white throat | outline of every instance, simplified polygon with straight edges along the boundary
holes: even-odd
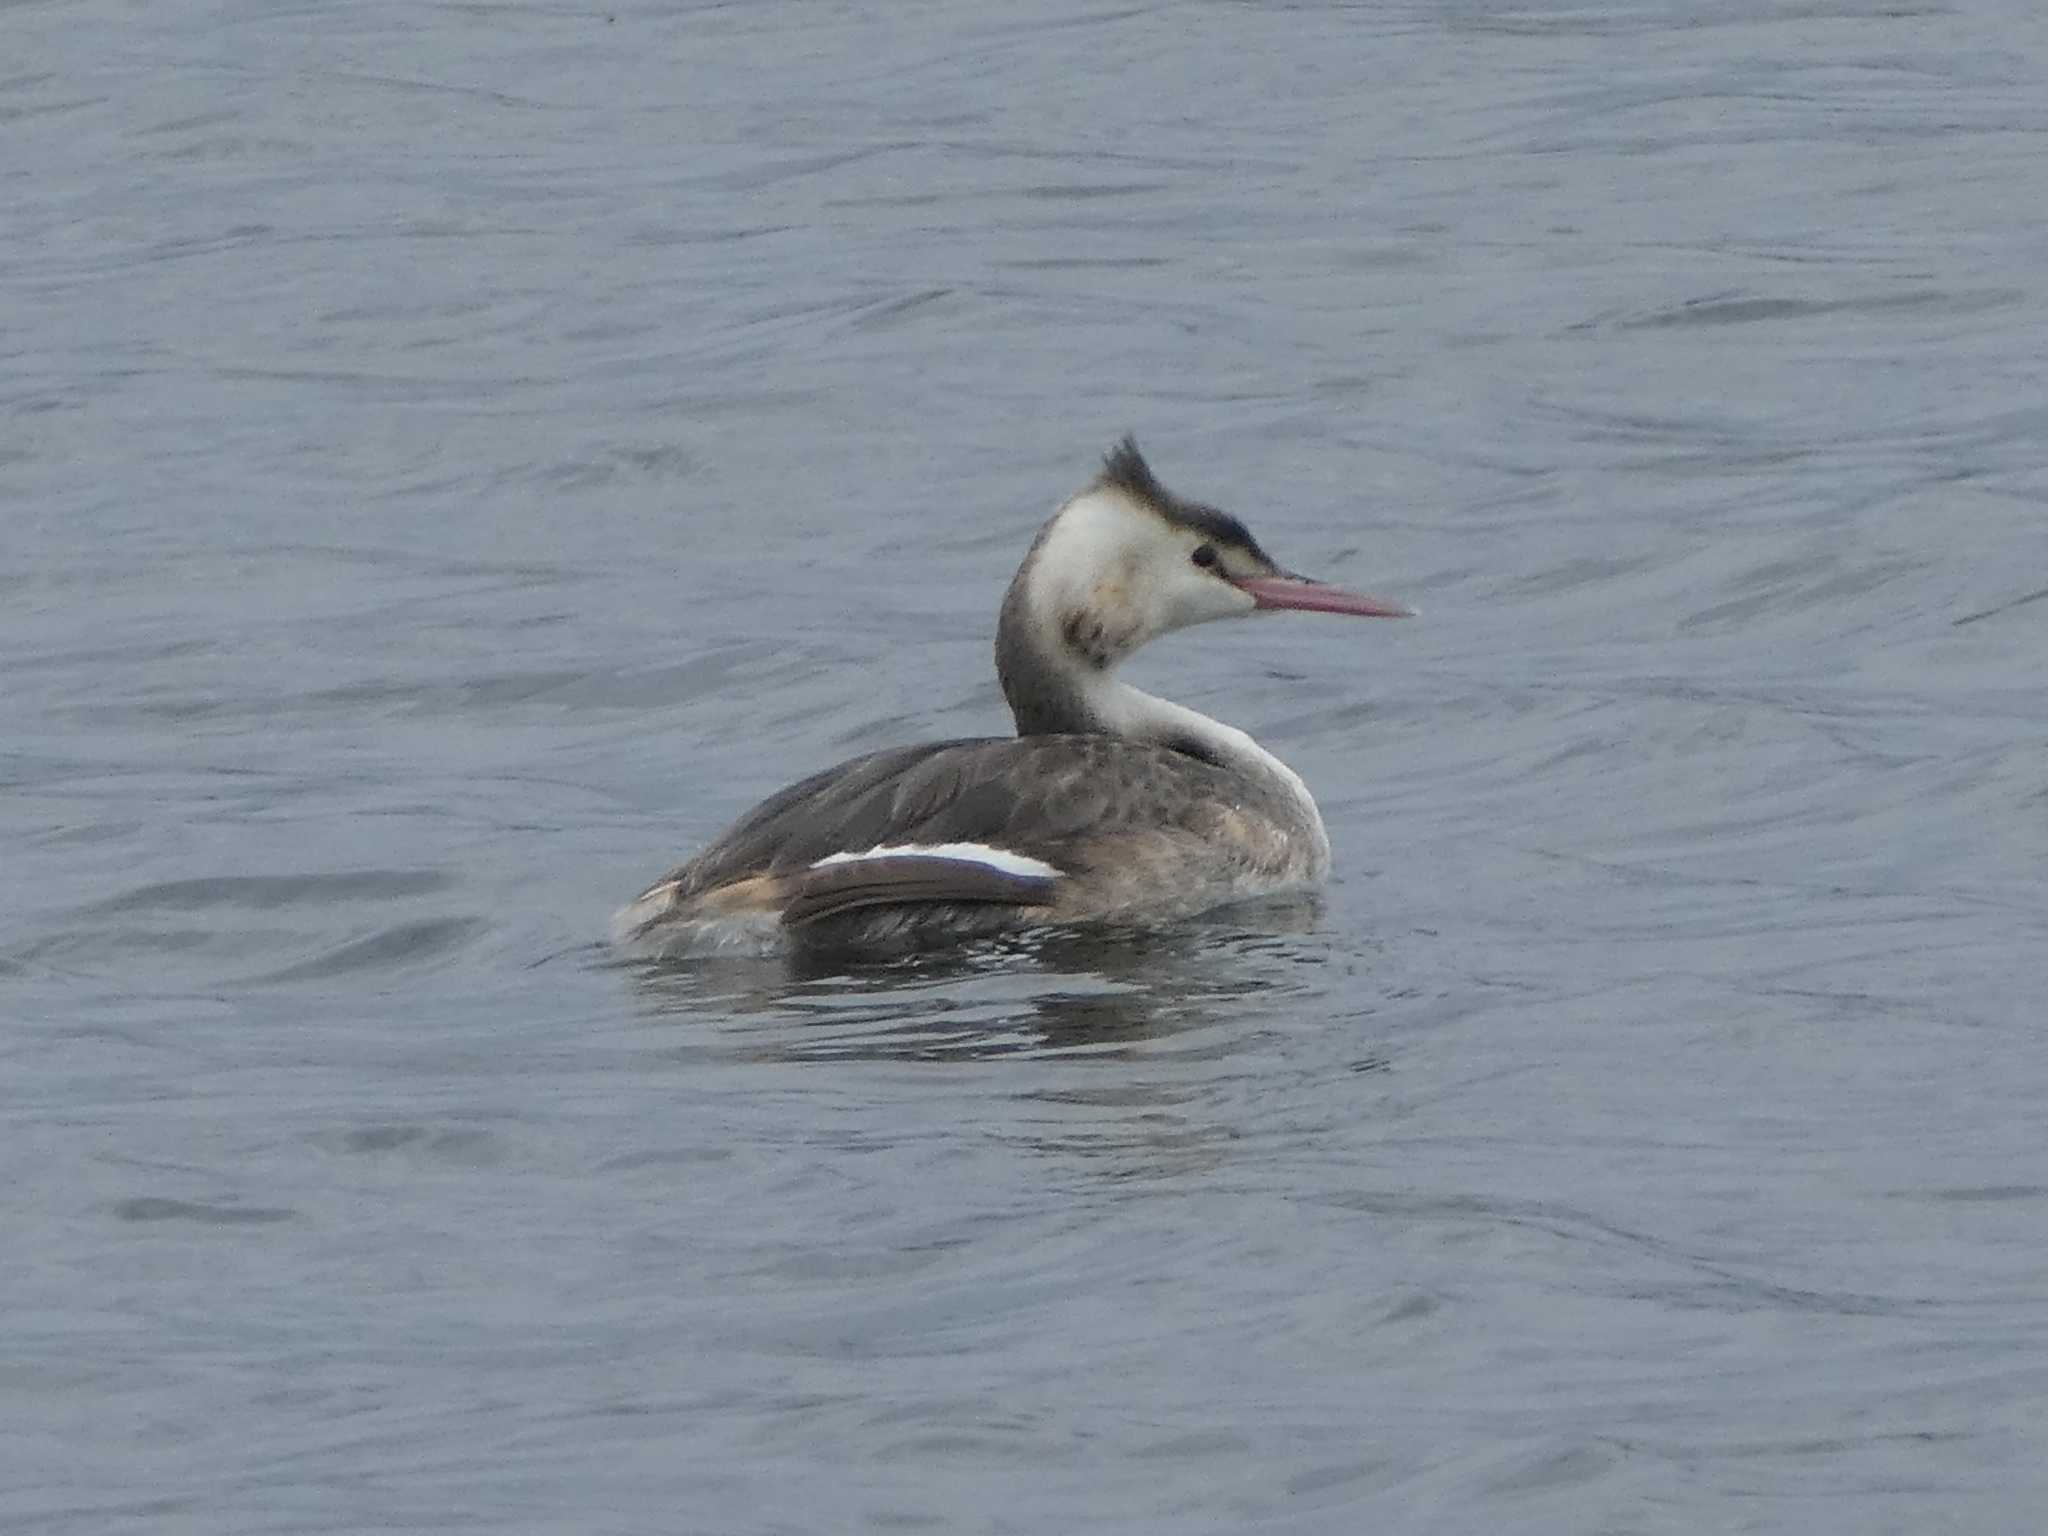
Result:
[[[1187,564],[1185,550],[1147,545],[1148,536],[1169,537],[1152,513],[1132,507],[1118,491],[1099,487],[1071,501],[1043,531],[1006,595],[996,646],[999,676],[1021,734],[1098,732],[1168,746],[1251,779],[1289,805],[1312,843],[1311,863],[1319,870],[1326,864],[1328,844],[1318,809],[1301,777],[1244,731],[1120,681],[1114,673],[1121,662],[1152,637],[1187,624],[1250,613],[1253,601]]]
[[[1320,818],[1304,781],[1285,762],[1259,744],[1249,733],[1181,704],[1155,696],[1104,673],[1089,673],[1077,679],[1082,695],[1110,733],[1136,740],[1146,740],[1176,747],[1242,773],[1269,776],[1286,789],[1320,825]]]

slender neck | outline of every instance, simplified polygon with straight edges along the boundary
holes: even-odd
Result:
[[[1067,634],[1070,625],[1040,611],[1032,597],[1029,559],[1006,594],[998,629],[996,655],[999,678],[1019,735],[1100,734],[1158,743],[1215,765],[1260,785],[1302,836],[1309,869],[1318,874],[1327,867],[1329,845],[1319,811],[1302,778],[1246,732],[1116,680],[1112,673],[1121,652],[1088,644],[1088,634]]]
[[[997,674],[1020,736],[1055,734],[1104,734],[1155,742],[1238,771],[1272,776],[1305,798],[1306,791],[1297,775],[1245,732],[1192,709],[1155,696],[1115,679],[1114,666],[1122,651],[1091,644],[1085,627],[1040,613],[1029,581],[1030,561],[1009,587],[1002,607],[996,644]]]
[[[1055,624],[1040,613],[1028,586],[1029,561],[1010,584],[1002,606],[995,648],[998,677],[1019,735],[1114,733],[1117,728],[1101,708],[1106,672],[1075,653]]]

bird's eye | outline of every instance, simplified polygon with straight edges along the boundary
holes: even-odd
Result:
[[[1194,565],[1203,568],[1211,568],[1217,565],[1219,557],[1217,551],[1213,545],[1205,543],[1199,546],[1192,552],[1191,559]]]

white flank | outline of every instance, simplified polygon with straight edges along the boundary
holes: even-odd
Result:
[[[815,861],[811,868],[820,868],[843,863],[897,857],[940,859],[979,864],[1010,875],[1043,878],[1058,877],[1062,872],[1057,867],[1036,858],[993,846],[968,842],[938,844],[878,846],[863,852],[836,852]]]

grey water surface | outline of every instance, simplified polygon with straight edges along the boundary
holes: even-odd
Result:
[[[2048,1499],[2048,12],[2018,0],[1443,0],[1380,4],[747,5],[5,0],[0,32],[0,1529],[11,1532],[2025,1532]],[[1422,608],[1404,625],[1292,617],[1174,636],[1134,666],[1139,682],[1253,730],[1321,796],[1338,865],[1322,903],[1139,939],[1068,940],[856,974],[620,965],[600,944],[610,911],[768,790],[863,749],[1005,728],[988,652],[996,599],[1036,525],[1129,428],[1168,484],[1239,513],[1284,563]]]

